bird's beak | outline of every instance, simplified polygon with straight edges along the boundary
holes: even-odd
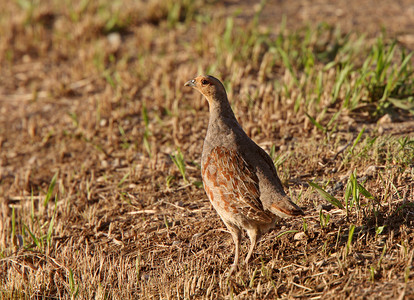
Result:
[[[184,85],[184,86],[195,87],[196,86],[195,81],[194,79],[187,81]]]

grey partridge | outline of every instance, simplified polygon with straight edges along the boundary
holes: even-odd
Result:
[[[230,106],[224,86],[219,80],[212,76],[203,75],[186,82],[185,86],[193,87],[204,95],[208,101],[210,113],[207,133],[204,142],[201,161],[202,177],[206,193],[213,206],[232,235],[235,245],[235,253],[234,262],[230,270],[230,275],[238,265],[242,229],[246,230],[251,242],[250,248],[245,260],[247,264],[259,239],[274,226],[276,220],[280,217],[303,215],[302,209],[292,202],[285,193],[272,160],[266,152],[247,136],[238,122]]]

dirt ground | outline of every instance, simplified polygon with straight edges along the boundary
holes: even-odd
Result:
[[[254,18],[258,16],[258,32],[269,30],[270,40],[283,32],[291,33],[325,23],[343,35],[366,36],[366,44],[373,43],[384,31],[387,40],[395,40],[400,50],[414,51],[414,2],[409,0],[393,1],[356,0],[340,1],[266,1],[262,11],[259,1],[178,1],[176,6],[172,1],[77,2],[62,4],[51,1],[4,2],[0,18],[0,292],[1,299],[122,299],[294,299],[414,299],[414,174],[413,149],[400,144],[414,139],[413,114],[398,109],[380,116],[370,116],[371,103],[340,114],[330,135],[318,130],[306,116],[304,107],[295,108],[295,100],[300,95],[282,62],[277,61],[268,74],[258,79],[266,57],[266,47],[254,44],[250,61],[237,61],[238,48],[230,55],[231,45],[222,44],[232,15],[236,27],[248,31]],[[233,259],[234,246],[230,235],[209,202],[201,185],[200,156],[208,119],[208,108],[203,98],[182,85],[200,72],[209,72],[224,80],[236,115],[247,133],[269,153],[273,147],[275,161],[286,192],[307,212],[304,218],[284,220],[260,242],[249,265],[243,266],[230,280],[226,274]],[[347,211],[328,204],[307,183],[314,180],[343,202],[346,184],[355,169],[359,181],[376,199],[362,198],[360,208]],[[318,121],[327,123],[339,106],[327,104],[334,84],[329,82],[330,74],[320,62],[320,72],[326,72],[328,80],[320,105],[306,110],[315,114],[327,109]],[[186,167],[185,180],[171,158],[181,154]],[[362,129],[364,134],[360,144],[352,146]],[[249,243],[244,239],[241,255],[246,255]],[[285,83],[286,88],[276,89],[275,81]]]
[[[414,4],[410,0],[394,1],[384,1],[366,0],[362,1],[352,0],[328,1],[322,0],[318,1],[293,1],[267,1],[266,6],[261,15],[261,22],[269,24],[276,27],[280,25],[283,16],[286,17],[288,28],[298,28],[308,24],[317,24],[323,22],[340,27],[345,32],[355,31],[370,36],[375,36],[384,31],[397,39],[411,49],[413,49],[414,43]],[[240,9],[240,2],[243,2],[241,16],[248,18],[252,16],[253,12],[251,8],[257,5],[258,1],[226,1],[224,5],[232,11]]]

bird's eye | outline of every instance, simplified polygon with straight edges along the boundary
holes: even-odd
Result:
[[[200,82],[204,85],[206,85],[210,83],[206,80],[204,79]]]

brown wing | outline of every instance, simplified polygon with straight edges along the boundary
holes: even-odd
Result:
[[[270,168],[273,175],[272,179],[278,188],[280,196],[275,196],[273,200],[274,201],[270,206],[270,210],[277,215],[279,211],[283,215],[289,216],[304,215],[304,214],[301,208],[291,201],[284,191],[282,184],[278,176],[274,163],[270,157],[261,147],[257,146],[257,150],[260,155],[265,161],[269,168]]]
[[[285,195],[285,193],[281,182],[277,174],[277,172],[274,164],[271,158],[266,152],[266,151],[261,148],[261,147],[257,145],[257,147],[256,147],[259,154],[266,162],[274,176],[274,180],[279,188],[280,188],[280,193],[283,195]]]
[[[252,167],[236,152],[223,147],[217,146],[209,154],[206,161],[202,167],[202,175],[206,191],[210,199],[216,207],[220,207],[228,212],[235,214],[240,214],[251,220],[268,223],[273,221],[272,214],[264,209],[260,198],[259,181]]]

